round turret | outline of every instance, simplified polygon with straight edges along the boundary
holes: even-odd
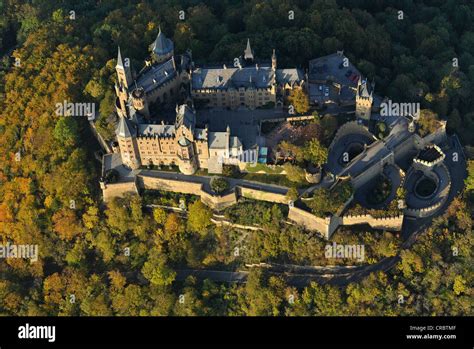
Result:
[[[197,169],[197,165],[194,152],[193,145],[188,139],[183,136],[178,140],[179,153],[178,156],[178,165],[180,172],[187,175],[191,175],[195,173]]]
[[[132,98],[132,104],[135,109],[136,110],[142,114],[147,117],[149,117],[149,113],[148,104],[146,99],[146,95],[144,89],[140,87],[133,90],[131,94]]]

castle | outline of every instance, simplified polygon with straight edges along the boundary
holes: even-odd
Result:
[[[249,39],[242,55],[229,66],[195,67],[190,50],[181,55],[175,55],[173,42],[160,31],[150,48],[151,53],[145,62],[145,67],[135,75],[127,59],[123,59],[119,47],[117,60],[116,109],[119,119],[116,131],[117,147],[103,157],[101,186],[105,200],[128,193],[138,193],[140,189],[162,190],[200,196],[205,204],[219,211],[236,203],[242,197],[289,205],[289,219],[329,238],[340,225],[368,224],[375,229],[400,231],[406,216],[412,219],[429,217],[441,211],[453,193],[461,187],[464,162],[455,160],[463,150],[457,138],[446,135],[446,122],[438,119],[434,125],[427,128],[418,122],[419,114],[414,106],[407,114],[402,102],[399,108],[392,108],[392,102],[375,94],[374,87],[344,55],[342,51],[310,60],[308,72],[304,74],[300,69],[278,69],[275,49],[269,63],[256,62]],[[322,217],[316,216],[304,207],[298,207],[287,199],[287,187],[258,185],[236,179],[231,188],[223,195],[212,192],[209,176],[180,176],[176,172],[148,171],[142,167],[176,165],[181,173],[191,175],[199,169],[207,169],[209,173],[222,173],[222,164],[239,162],[245,164],[251,160],[239,157],[244,151],[267,146],[267,139],[260,135],[260,121],[294,121],[282,106],[288,105],[288,97],[293,89],[302,89],[307,94],[311,105],[333,115],[354,114],[355,118],[339,127],[329,147],[327,162],[323,166],[325,178],[306,172],[306,181],[329,189],[349,179],[355,192],[336,213]],[[381,179],[391,187],[382,203],[371,204],[368,199],[374,193],[374,184]],[[350,210],[353,199],[367,210],[360,212]],[[382,208],[391,207],[392,211],[383,216],[373,215]],[[118,172],[118,179],[108,181],[107,174]],[[173,110],[171,118],[164,118],[164,110]],[[253,142],[252,138],[263,138],[258,142]],[[316,186],[311,186],[309,193],[315,190]],[[300,198],[302,202],[312,198]],[[307,115],[297,117],[307,119]]]
[[[117,141],[123,165],[132,169],[148,166],[176,165],[183,174],[192,174],[199,168],[210,169],[217,173],[221,172],[223,159],[239,156],[244,151],[242,141],[236,136],[231,134],[230,126],[217,132],[211,132],[207,125],[197,126],[195,103],[205,107],[223,109],[222,118],[226,118],[225,109],[233,110],[243,107],[251,110],[263,107],[281,106],[286,103],[291,90],[305,87],[304,73],[298,69],[278,69],[275,49],[271,57],[271,64],[259,64],[255,62],[249,39],[242,56],[235,59],[231,68],[224,65],[217,67],[195,67],[190,50],[181,55],[175,55],[173,42],[162,33],[161,27],[156,39],[150,47],[151,55],[145,60],[145,66],[137,75],[133,72],[128,59],[124,60],[119,47],[116,67],[117,81],[115,85],[116,99],[115,107],[120,119],[116,131]],[[154,110],[164,108],[171,105],[176,105],[176,118],[173,124],[162,119],[157,123]]]

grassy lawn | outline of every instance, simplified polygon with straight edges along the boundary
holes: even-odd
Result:
[[[267,165],[259,163],[258,163],[254,166],[250,165],[250,164],[246,166],[245,171],[249,172],[250,173],[254,173],[263,171],[267,174],[280,174],[284,170],[283,166],[279,166],[277,165],[273,167],[271,167]]]
[[[288,180],[286,176],[282,175],[274,174],[268,174],[248,173],[244,173],[240,178],[247,180],[252,181],[260,182],[268,184],[273,184],[283,186],[290,188],[290,187],[303,188],[311,186],[309,183],[296,183]]]
[[[262,164],[258,164],[253,168],[256,171],[249,173],[238,173],[229,177],[224,174],[209,174],[206,169],[200,169],[196,171],[195,175],[200,176],[213,176],[235,178],[258,182],[283,186],[290,188],[290,187],[303,188],[309,187],[312,185],[306,182],[304,183],[295,183],[287,179],[286,175],[280,174],[283,170],[283,166],[277,166],[273,173],[270,172],[266,173],[255,173],[259,168],[273,170],[267,166]]]

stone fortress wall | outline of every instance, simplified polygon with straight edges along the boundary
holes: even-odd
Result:
[[[337,131],[328,149],[330,153],[336,143],[344,136],[356,133],[357,134],[363,133],[364,134],[375,141],[376,137],[373,135],[366,129],[363,126],[359,125],[357,121],[349,121],[342,125]]]
[[[434,214],[447,202],[451,188],[452,183],[451,176],[449,170],[444,163],[438,163],[436,166],[441,168],[447,177],[447,185],[438,196],[439,200],[432,205],[426,207],[420,208],[410,208],[406,207],[404,211],[406,215],[418,218],[423,218]],[[416,170],[420,170],[424,172],[424,174],[431,178],[434,178],[437,183],[439,182],[439,178],[431,171],[431,167],[426,167],[418,163],[414,163],[413,167],[411,167],[407,173],[407,177],[412,172]]]
[[[378,218],[374,217],[369,214],[363,215],[343,215],[342,213],[345,209],[352,201],[354,197],[351,197],[341,208],[336,214],[326,217],[318,217],[310,212],[300,208],[290,206],[288,218],[298,224],[304,226],[307,230],[316,231],[322,235],[325,239],[329,239],[339,226],[346,226],[366,224],[375,229],[380,229],[394,231],[401,231],[404,217],[404,214],[392,217],[384,217]]]
[[[288,200],[286,195],[269,192],[263,190],[242,186],[238,186],[237,190],[241,197],[245,197],[251,199],[266,201],[271,202],[283,204],[288,204]]]
[[[203,184],[199,182],[159,178],[138,174],[135,181],[121,182],[108,184],[103,188],[104,202],[110,201],[115,197],[122,196],[127,193],[131,193],[138,194],[139,189],[160,190],[200,196],[202,202],[211,208],[218,211],[238,203],[239,197],[265,201],[282,204],[289,204],[286,195],[270,192],[260,189],[246,187],[245,185],[237,185],[228,192],[222,195],[213,194],[205,190]],[[316,216],[310,212],[293,206],[289,207],[288,219],[304,227],[309,230],[318,232],[326,239],[330,239],[332,235],[339,226],[347,225],[368,224],[375,229],[383,229],[395,231],[401,230],[403,219],[403,215],[396,217],[376,218],[369,215],[347,216],[343,216],[342,213],[347,206],[353,200],[352,196],[341,208],[336,214],[324,218]],[[419,215],[428,214],[424,211]]]
[[[137,193],[139,188],[169,191],[200,196],[202,202],[216,210],[221,210],[238,203],[239,196],[256,200],[260,200],[282,204],[289,204],[286,195],[267,191],[253,187],[242,185],[237,185],[224,195],[212,194],[209,189],[205,190],[203,183],[190,180],[167,179],[138,174],[135,181],[108,184],[103,189],[105,202],[116,196],[120,196],[128,192]],[[347,226],[363,224],[367,224],[373,228],[394,231],[400,231],[402,227],[404,216],[427,217],[437,212],[447,200],[450,187],[450,183],[436,203],[431,206],[417,209],[411,208],[405,208],[404,213],[398,216],[377,218],[370,215],[342,215],[343,210],[350,202],[352,198],[334,215],[326,217],[318,217],[303,209],[290,205],[288,219],[312,231],[316,231],[326,239],[330,239],[332,235],[339,226]],[[414,140],[417,149],[422,149],[427,146],[445,139],[445,129],[441,129],[423,138],[419,137]],[[362,127],[355,122],[349,122],[339,129],[331,145],[344,136],[353,132],[361,132]],[[411,171],[422,167],[428,172],[434,167],[420,162],[415,162],[406,174],[400,169],[402,177],[402,186]],[[440,167],[447,173],[450,182],[449,171],[443,163],[436,162],[435,166]],[[374,171],[382,170],[377,166],[373,166]],[[372,136],[368,131],[368,135]]]
[[[193,182],[189,180],[166,179],[138,174],[136,182],[123,182],[108,184],[103,188],[104,201],[106,202],[118,196],[122,196],[126,193],[130,192],[137,193],[139,188],[145,189],[169,191],[178,193],[195,195],[200,196],[202,202],[216,210],[221,210],[237,203],[239,197],[243,197],[251,199],[271,202],[283,204],[288,204],[287,195],[270,192],[260,189],[247,187],[244,185],[237,185],[228,193],[221,195],[214,194],[204,189],[204,185],[199,182]]]
[[[376,229],[380,229],[397,231],[401,231],[404,215],[397,215],[399,216],[378,218],[368,215],[348,215],[342,217],[341,225],[346,225],[369,224],[372,228]]]
[[[306,228],[307,230],[319,232],[324,238],[329,239],[335,229],[334,230],[330,229],[335,225],[339,225],[337,221],[339,220],[333,216],[324,218],[318,217],[307,211],[293,206],[289,208],[288,218],[292,221]]]
[[[102,187],[103,198],[104,202],[110,201],[115,197],[123,196],[128,193],[138,194],[138,189],[137,185],[136,180],[127,181],[110,184],[107,184]]]

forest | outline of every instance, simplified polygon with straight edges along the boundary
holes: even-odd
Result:
[[[473,315],[474,245],[472,222],[474,207],[474,161],[470,159],[465,189],[442,216],[436,218],[411,249],[401,250],[398,264],[388,272],[375,272],[360,282],[347,285],[312,284],[300,289],[261,269],[252,269],[245,284],[223,284],[191,277],[176,281],[178,268],[236,267],[234,248],[240,233],[231,228],[217,227],[210,222],[212,212],[198,201],[188,200],[188,218],[158,209],[151,210],[138,195],[115,200],[106,206],[101,202],[98,180],[101,166],[93,156],[98,147],[85,118],[57,116],[54,105],[64,101],[96,103],[101,116],[96,125],[107,133],[107,117],[113,110],[117,45],[139,70],[159,27],[174,41],[177,53],[191,48],[195,62],[225,62],[239,55],[248,37],[258,58],[266,59],[275,47],[281,65],[305,68],[310,59],[342,50],[365,75],[376,82],[376,93],[398,101],[420,102],[422,108],[431,109],[448,122],[448,132],[458,134],[469,155],[474,143],[474,4],[468,0],[389,0],[385,1],[355,0],[214,0],[200,1],[152,0],[52,1],[0,0],[0,204],[0,242],[39,245],[40,259],[36,262],[15,258],[0,260],[0,315],[87,315],[152,316],[181,315],[278,316],[341,315]],[[251,244],[244,257],[256,262],[275,261],[316,264],[321,243],[297,228],[284,226],[280,207],[257,207],[254,221],[264,230],[250,237]],[[373,238],[374,245],[379,242],[377,258],[393,255],[394,246]],[[229,217],[252,217],[245,205],[225,214]],[[289,20],[288,11],[294,11],[294,18]]]

